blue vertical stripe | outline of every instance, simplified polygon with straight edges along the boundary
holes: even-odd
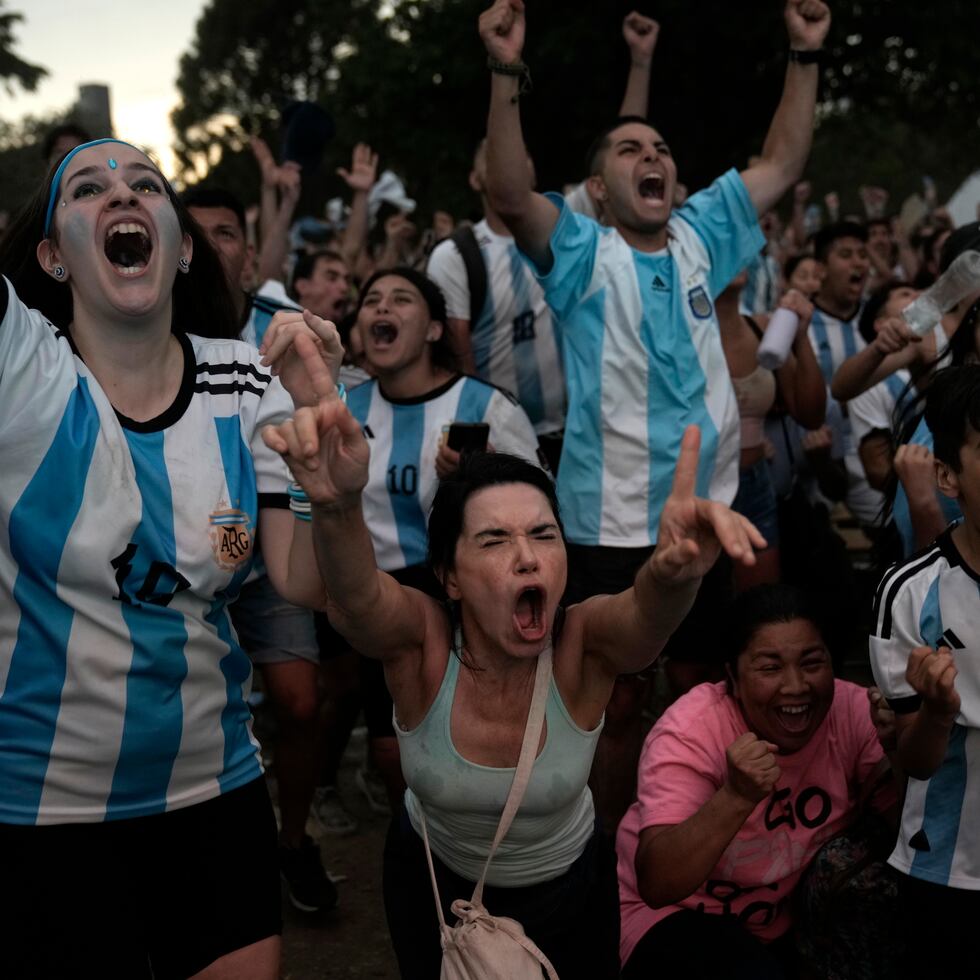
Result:
[[[935,577],[924,599],[919,618],[919,634],[925,643],[934,647],[938,645],[944,631],[940,607],[939,592],[939,577]]]
[[[602,414],[602,377],[601,368],[603,355],[606,290],[602,287],[580,303],[577,309],[576,329],[564,333],[562,339],[568,397],[568,414],[557,480],[557,490],[568,540],[576,544],[595,545],[599,542],[602,513],[602,485],[604,452]]]
[[[840,324],[842,336],[845,359],[852,357],[857,353],[856,339],[855,335],[856,329],[852,322],[841,321]]]
[[[273,314],[259,307],[253,306],[252,316],[252,320],[255,336],[255,346],[260,347],[263,341],[265,333],[270,325]]]
[[[968,774],[966,751],[967,728],[954,724],[945,758],[940,768],[930,779],[926,793],[922,827],[929,844],[929,851],[915,851],[910,871],[911,875],[943,884],[948,882],[960,827]]]
[[[57,576],[65,545],[80,508],[100,426],[99,419],[85,379],[81,377],[69,399],[56,434],[42,462],[10,513],[9,534],[11,556],[18,569],[12,595],[21,615],[4,691],[0,697],[0,781],[7,811],[18,811],[30,824],[36,820],[55,732],[66,671],[67,651],[74,611],[57,596]]]
[[[426,517],[418,496],[420,479],[421,453],[425,432],[425,403],[410,405],[392,405],[392,445],[386,472],[386,482],[405,567],[425,562],[427,540]]]
[[[142,501],[142,516],[130,542],[136,546],[125,581],[131,601],[122,603],[122,614],[130,632],[133,650],[126,686],[126,706],[122,738],[106,812],[107,819],[125,816],[128,810],[139,805],[142,813],[166,810],[166,793],[181,740],[183,725],[182,685],[188,671],[184,649],[187,637],[183,614],[140,593],[154,578],[155,569],[177,567],[172,494],[165,458],[163,432],[140,433],[124,430],[134,466],[136,481]],[[169,572],[157,580],[152,592],[161,595],[177,588]]]
[[[464,380],[457,407],[455,417],[456,421],[471,423],[472,422],[483,422],[495,389],[474,379],[468,378]],[[490,442],[494,436],[491,431]]]
[[[533,318],[531,338],[514,346],[513,353],[518,391],[516,393],[519,402],[524,409],[533,425],[538,425],[545,417],[545,406],[539,367],[537,359],[536,338],[537,325],[528,277],[529,273],[515,245],[510,245],[508,249],[512,286],[515,304],[514,308],[522,314],[530,313]]]
[[[374,393],[377,388],[377,383],[372,381],[359,385],[348,392],[347,406],[352,415],[362,427],[366,424]]]
[[[477,374],[486,380],[493,381],[491,374],[492,354],[497,326],[493,294],[493,283],[489,274],[491,267],[487,248],[481,244],[480,251],[484,265],[488,272],[486,294],[482,310],[476,324],[470,324],[472,353]]]
[[[674,471],[684,430],[687,425],[696,424],[702,432],[696,491],[699,496],[707,497],[714,468],[718,445],[718,431],[709,413],[706,402],[706,380],[683,305],[689,303],[689,297],[684,293],[676,263],[671,263],[670,268],[661,272],[661,276],[671,275],[670,293],[641,291],[644,309],[640,330],[644,345],[649,352],[645,425],[649,457],[648,530],[651,542],[657,539],[661,512],[672,485]],[[650,261],[634,251],[637,281],[642,284],[650,280]],[[643,411],[643,406],[637,406],[639,417]]]
[[[830,383],[834,373],[833,360],[827,328],[820,310],[815,310],[811,320],[811,325],[816,341],[816,353],[825,382]]]
[[[255,750],[248,733],[250,711],[243,694],[243,686],[250,676],[251,664],[246,654],[236,640],[230,622],[227,606],[238,594],[253,562],[247,561],[235,572],[228,586],[217,593],[205,618],[214,626],[219,636],[229,647],[228,653],[220,660],[219,667],[226,682],[226,702],[221,715],[221,725],[224,736],[223,769],[218,779],[222,792],[244,783],[241,770],[244,766],[250,779],[261,774]],[[250,516],[249,529],[253,543],[253,560],[258,503],[253,458],[241,435],[239,416],[214,418],[231,505]]]

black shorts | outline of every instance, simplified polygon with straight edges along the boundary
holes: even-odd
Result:
[[[189,977],[225,954],[282,932],[276,822],[263,778],[203,803],[153,816],[91,824],[40,826],[1,825],[0,976],[7,980],[51,980],[57,978],[97,976],[102,980],[172,980]]]

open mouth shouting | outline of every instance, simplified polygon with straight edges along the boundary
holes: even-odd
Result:
[[[638,184],[638,193],[643,200],[656,204],[660,204],[664,203],[665,190],[665,180],[662,174],[652,172],[641,177]]]
[[[812,706],[808,704],[798,704],[782,705],[776,709],[776,714],[780,723],[786,731],[792,734],[800,734],[806,731],[813,715]]]
[[[528,642],[537,642],[545,638],[548,628],[545,611],[545,592],[541,587],[532,586],[522,590],[517,597],[513,617],[516,630],[521,639]]]
[[[370,326],[370,337],[373,343],[377,347],[384,348],[389,347],[394,343],[398,335],[398,328],[390,321],[380,319],[373,322]]]
[[[107,231],[104,246],[104,253],[116,272],[121,275],[130,277],[139,275],[145,270],[149,262],[153,249],[152,241],[148,230],[143,222],[120,222],[111,226]]]

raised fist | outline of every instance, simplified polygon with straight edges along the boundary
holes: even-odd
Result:
[[[479,18],[479,33],[490,57],[501,62],[512,64],[520,61],[524,45],[525,29],[524,0],[496,0],[492,7],[485,11]]]

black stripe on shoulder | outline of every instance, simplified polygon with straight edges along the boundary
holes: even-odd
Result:
[[[898,568],[893,574],[888,577],[888,583],[879,608],[881,613],[880,628],[876,617],[875,625],[878,630],[877,635],[884,640],[891,639],[892,617],[892,607],[898,593],[904,584],[943,557],[940,548],[933,548],[916,558],[911,560]]]
[[[922,699],[920,695],[916,694],[910,696],[892,699],[887,699],[889,707],[897,714],[910,714],[918,711],[922,703]]]
[[[887,568],[878,585],[875,594],[873,606],[873,618],[876,627],[879,619],[881,606],[886,590],[894,575],[912,563],[917,563],[924,557],[929,554],[938,546],[938,542],[934,541],[926,547],[915,552],[906,558],[893,563]]]
[[[268,384],[272,380],[272,375],[261,371],[253,363],[233,361],[228,363],[215,364],[207,363],[197,363],[197,375],[206,374],[210,375],[227,374],[233,374],[238,375],[243,374],[250,375],[258,381]]]
[[[196,393],[207,393],[215,395],[242,393],[254,394],[261,397],[265,394],[266,387],[259,388],[249,383],[241,381],[217,384],[206,381],[198,381],[193,388]]]
[[[298,308],[291,304],[285,304],[279,301],[260,295],[253,296],[253,305],[264,312],[272,313],[273,314],[280,311],[286,311],[297,312]]]
[[[288,494],[268,493],[258,493],[258,506],[260,510],[264,508],[283,509],[289,509],[289,498]]]

